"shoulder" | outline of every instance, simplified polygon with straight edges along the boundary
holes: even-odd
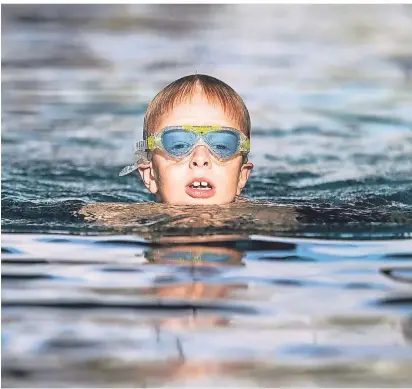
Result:
[[[87,221],[113,222],[114,221],[122,223],[144,219],[154,213],[162,213],[168,208],[163,204],[152,202],[145,203],[97,203],[87,204],[76,213]]]
[[[257,205],[267,205],[268,203],[268,202],[260,200],[255,200],[244,197],[237,196],[234,201],[233,203],[236,204],[243,204],[248,205],[246,204]]]

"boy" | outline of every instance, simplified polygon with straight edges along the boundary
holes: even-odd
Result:
[[[250,134],[251,126],[249,113],[242,99],[230,86],[211,76],[197,74],[181,78],[171,83],[158,93],[149,106],[144,119],[143,141],[137,142],[135,153],[137,158],[135,163],[124,168],[119,175],[126,175],[137,169],[146,187],[155,197],[157,202],[175,205],[227,204],[233,202],[245,186],[254,165],[246,160],[250,149]]]

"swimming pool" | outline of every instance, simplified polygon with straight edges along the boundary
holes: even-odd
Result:
[[[293,386],[407,386],[411,382],[412,182],[411,6],[248,6],[244,5],[140,6],[21,8],[3,5],[2,67],[2,379],[6,386]],[[250,160],[256,165],[244,193],[249,199],[262,201],[262,207],[170,211],[161,206],[146,208],[150,198],[141,182],[134,177],[118,178],[118,170],[129,162],[148,102],[167,82],[194,71],[214,75],[231,85],[243,96],[253,119]],[[85,205],[95,210],[82,215]]]

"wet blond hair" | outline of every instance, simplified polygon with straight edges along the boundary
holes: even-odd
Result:
[[[183,77],[169,84],[157,94],[150,104],[145,114],[143,134],[145,140],[150,133],[152,129],[156,128],[162,116],[172,110],[175,104],[177,104],[192,96],[199,86],[209,102],[220,104],[225,114],[233,120],[238,123],[240,130],[250,137],[251,125],[250,115],[242,99],[233,88],[220,80],[211,76],[200,74],[196,74]]]

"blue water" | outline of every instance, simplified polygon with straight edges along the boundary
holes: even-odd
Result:
[[[2,377],[6,387],[141,386],[410,386],[411,343],[412,177],[412,9],[410,5],[340,6],[239,5],[5,6],[2,10]],[[252,118],[251,160],[256,166],[242,195],[261,204],[253,207],[255,218],[241,217],[241,210],[232,207],[197,210],[146,206],[152,200],[143,184],[134,177],[117,177],[121,168],[132,160],[133,142],[139,136],[146,105],[160,89],[173,80],[196,71],[220,78],[236,89],[245,100]]]

